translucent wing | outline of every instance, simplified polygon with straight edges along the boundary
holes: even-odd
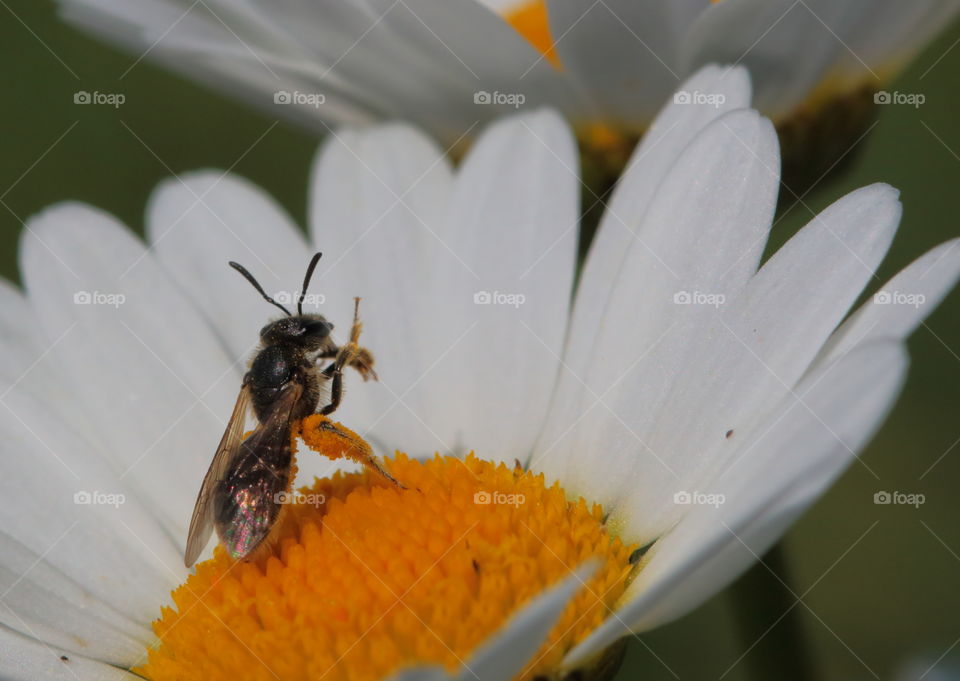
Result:
[[[197,498],[190,525],[184,558],[185,567],[191,567],[208,542],[213,528],[213,494],[218,482],[222,480],[236,456],[243,438],[247,413],[250,403],[250,388],[245,384],[241,389],[229,421],[217,449],[212,462],[205,476]]]
[[[291,382],[285,386],[270,405],[270,410],[256,430],[239,445],[226,475],[217,482],[213,495],[213,515],[214,525],[222,543],[232,557],[238,559],[246,558],[267,537],[277,520],[290,485],[292,469],[291,428],[292,414],[303,392],[301,384]]]

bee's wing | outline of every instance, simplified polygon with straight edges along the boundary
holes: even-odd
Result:
[[[184,558],[185,567],[191,567],[208,542],[213,528],[213,516],[212,495],[217,482],[222,479],[237,454],[245,428],[246,417],[250,403],[250,387],[245,384],[241,389],[229,421],[217,449],[211,464],[203,480],[191,519]]]
[[[258,428],[240,444],[225,479],[221,481],[213,505],[214,524],[227,551],[234,558],[243,558],[250,554],[268,535],[278,519],[282,507],[283,497],[288,490],[292,471],[291,416],[303,393],[301,384],[291,382],[280,391]]]

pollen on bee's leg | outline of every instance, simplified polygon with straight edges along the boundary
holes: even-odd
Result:
[[[347,458],[375,471],[389,481],[401,487],[405,487],[381,465],[369,444],[359,435],[342,424],[334,421],[321,414],[314,414],[303,419],[294,429],[294,434],[299,435],[310,449],[331,459]]]
[[[559,484],[547,485],[542,475],[468,456],[464,459],[437,456],[424,462],[399,454],[386,460],[391,470],[408,488],[382,484],[375,472],[340,473],[298,490],[284,512],[276,545],[246,561],[232,561],[221,546],[173,594],[173,607],[163,608],[153,627],[158,640],[136,672],[153,681],[302,678],[330,681],[376,681],[418,664],[439,665],[453,671],[502,628],[528,602],[589,560],[599,568],[569,603],[531,663],[517,679],[560,678],[564,656],[611,614],[640,566],[630,563],[637,546],[625,544],[602,522],[605,510],[580,498],[572,502]],[[303,423],[304,441],[328,435],[315,419]]]

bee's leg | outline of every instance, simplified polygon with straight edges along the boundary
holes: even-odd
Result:
[[[327,358],[336,357],[335,362],[341,367],[348,365],[357,370],[365,381],[371,378],[378,381],[378,376],[373,368],[374,358],[371,352],[365,348],[360,346],[358,342],[362,329],[362,324],[359,318],[359,306],[360,298],[356,297],[354,301],[354,317],[350,333],[349,341],[340,347],[333,347],[321,353],[320,357]]]
[[[407,488],[390,474],[378,461],[369,444],[361,437],[339,424],[326,420],[319,425],[320,430],[336,435],[346,443],[346,448],[343,453],[349,458],[373,470],[403,490]]]
[[[375,361],[371,352],[367,349],[363,347],[357,346],[351,349],[349,345],[336,347],[326,350],[316,356],[318,360],[323,359],[340,358],[342,354],[346,353],[349,357],[344,363],[360,373],[364,381],[371,379],[378,380],[378,377],[373,367]]]
[[[355,352],[349,363],[350,366],[360,373],[364,381],[371,379],[378,380],[377,374],[373,367],[374,363],[374,358],[371,352],[363,347],[357,347]]]
[[[330,403],[322,409],[319,413],[325,416],[334,412],[339,406],[342,399],[343,390],[342,387],[342,365],[337,362],[333,362],[325,368],[321,375],[328,379],[332,379],[330,397]]]

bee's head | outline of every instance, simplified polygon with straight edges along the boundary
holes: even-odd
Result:
[[[292,343],[306,350],[317,350],[330,343],[330,333],[335,326],[320,314],[305,314],[293,316],[283,317],[267,324],[261,329],[260,334],[261,341],[267,345],[283,342]]]
[[[310,280],[321,254],[315,253],[308,266],[299,298],[297,302],[297,314],[293,315],[288,309],[268,295],[257,281],[243,266],[231,261],[229,265],[236,270],[248,280],[266,301],[282,310],[287,316],[267,324],[260,331],[261,341],[266,345],[282,342],[293,343],[306,350],[316,350],[333,345],[329,335],[334,325],[318,314],[303,314],[302,305]]]

